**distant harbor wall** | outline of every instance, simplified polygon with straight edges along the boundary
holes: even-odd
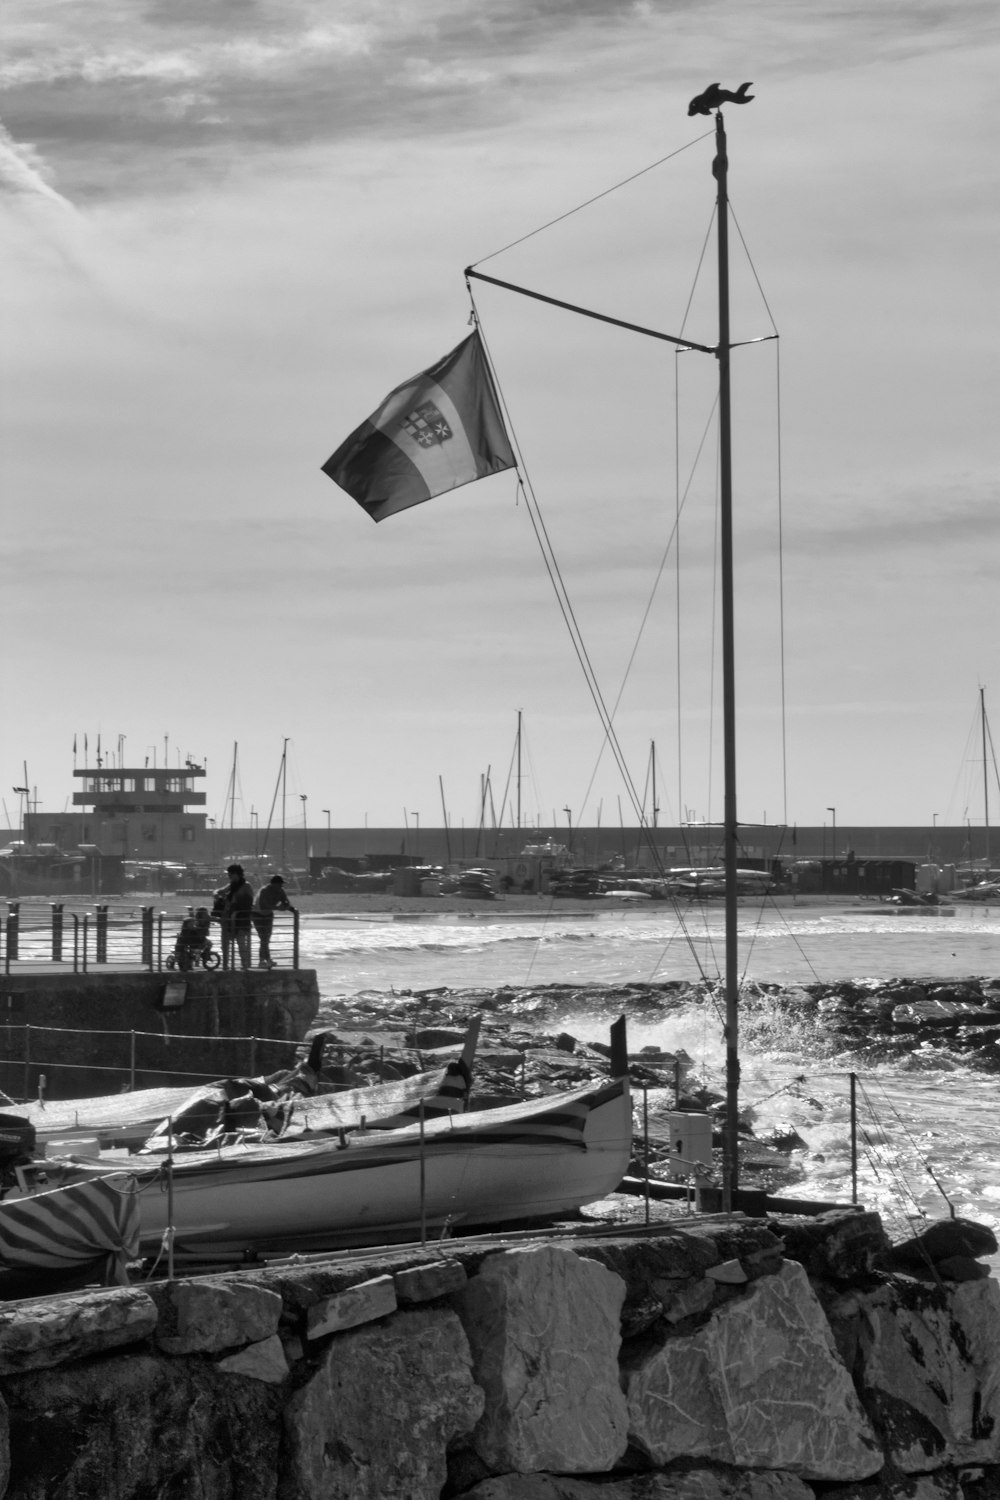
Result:
[[[288,1066],[319,1009],[319,990],[315,970],[281,968],[271,970],[51,973],[24,970],[0,975],[0,1088],[10,1097],[67,1099],[115,1093],[125,1088],[151,1088],[190,1083],[192,1087],[208,1078],[265,1074]]]
[[[288,1262],[216,1276],[77,1293],[0,1306],[0,1495],[16,1500],[197,1496],[209,1500],[699,1500],[994,1500],[1000,1491],[1000,1288],[973,1255],[917,1256],[909,1273],[887,1269],[886,1241],[878,1217],[858,1210],[809,1221],[697,1220],[636,1231],[498,1237]]]

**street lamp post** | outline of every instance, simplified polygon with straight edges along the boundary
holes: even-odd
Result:
[[[573,850],[573,837],[571,807],[565,805],[563,809],[567,816],[568,828],[568,849],[571,854]]]
[[[305,864],[306,871],[308,874],[309,862],[308,828],[307,817],[307,794],[300,794],[300,798],[303,804],[303,830],[304,842]]]
[[[827,810],[831,812],[832,818],[832,855],[835,860],[836,856],[836,811],[835,807],[827,807]]]
[[[327,840],[326,857],[329,858],[331,854],[331,840],[330,809],[322,809],[327,819]]]
[[[419,819],[420,816],[418,811],[414,811],[413,815],[415,822],[415,852],[414,857],[419,859],[420,855],[419,850],[420,828]]]

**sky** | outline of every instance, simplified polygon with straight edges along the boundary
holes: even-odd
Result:
[[[850,825],[984,823],[984,758],[976,715],[998,699],[998,144],[993,104],[1000,65],[1000,12],[990,3],[684,0],[421,0],[419,7],[385,0],[7,0],[0,77],[0,378],[0,638],[3,648],[0,784],[9,829],[25,774],[41,811],[63,810],[87,746],[127,765],[191,759],[207,766],[208,815],[265,821],[282,767],[312,826],[476,825],[485,793],[492,818],[542,828],[635,822],[635,800],[662,824],[719,819],[723,794],[715,361],[473,281],[471,291],[518,451],[629,771],[626,783],[611,754],[552,589],[516,473],[500,474],[375,524],[320,468],[393,387],[436,361],[469,332],[465,266],[663,332],[716,341],[712,119],[686,113],[707,83],[753,83],[751,105],[725,107],[733,220],[731,243],[738,813],[742,821]]]

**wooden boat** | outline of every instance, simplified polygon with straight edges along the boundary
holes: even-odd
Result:
[[[34,1126],[38,1147],[51,1153],[141,1148],[155,1134],[165,1132],[168,1120],[173,1120],[175,1135],[224,1131],[238,1102],[250,1095],[264,1108],[265,1128],[279,1129],[283,1137],[356,1129],[364,1121],[367,1129],[391,1128],[418,1120],[422,1107],[425,1119],[462,1110],[467,1100],[481,1017],[471,1023],[459,1056],[404,1079],[313,1095],[298,1093],[296,1082],[311,1071],[319,1075],[319,1056],[313,1062],[307,1057],[284,1084],[262,1079],[222,1079],[199,1088],[160,1088],[86,1099],[34,1102],[17,1107],[17,1114]]]
[[[625,1174],[632,1150],[632,1113],[627,1074],[609,1081],[500,1108],[469,1112],[391,1130],[224,1146],[214,1150],[102,1159],[68,1158],[47,1164],[51,1181],[58,1174],[64,1186],[99,1181],[114,1165],[137,1190],[140,1224],[139,1253],[156,1257],[173,1236],[172,1253],[197,1258],[240,1256],[247,1252],[304,1250],[409,1240],[460,1228],[542,1219],[568,1213],[615,1190]],[[30,1186],[0,1203],[0,1222],[7,1208],[30,1194]]]

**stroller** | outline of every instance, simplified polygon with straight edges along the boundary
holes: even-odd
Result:
[[[183,922],[177,937],[173,953],[167,957],[166,966],[170,969],[177,968],[184,971],[201,966],[208,970],[218,968],[222,957],[214,948],[209,935],[211,916],[207,908],[197,908],[193,916],[188,916]]]

